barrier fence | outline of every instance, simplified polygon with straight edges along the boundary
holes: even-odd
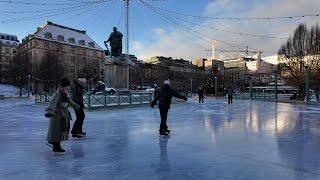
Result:
[[[103,108],[118,107],[123,106],[138,105],[149,104],[153,101],[153,97],[154,97],[153,93],[131,93],[123,95],[117,94],[111,95],[113,94],[102,94],[104,93],[98,94],[88,93],[83,96],[85,108],[92,109]],[[53,94],[43,93],[41,94],[37,94],[35,97],[35,101],[37,104],[46,103],[50,102]],[[184,101],[173,97],[172,102],[174,103],[181,102]]]

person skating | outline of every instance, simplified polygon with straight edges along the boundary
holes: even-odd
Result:
[[[151,105],[152,109],[158,100],[159,101],[158,106],[160,113],[161,120],[160,127],[159,131],[160,135],[168,135],[170,131],[168,128],[167,123],[167,117],[168,111],[170,108],[172,97],[174,97],[182,99],[187,100],[187,97],[184,96],[171,89],[169,80],[165,80],[163,86],[157,94],[154,100],[152,101]]]
[[[199,86],[198,93],[199,99],[199,103],[204,103],[204,91],[201,86],[200,88]]]
[[[78,79],[73,82],[73,86],[71,90],[72,94],[72,100],[80,106],[80,108],[79,109],[75,109],[76,119],[73,126],[72,131],[71,130],[72,137],[75,137],[80,138],[86,135],[85,131],[84,133],[83,130],[83,122],[85,118],[84,107],[83,98],[83,94],[84,90],[83,83],[80,78],[76,78]]]
[[[228,104],[232,104],[233,96],[234,94],[235,96],[235,93],[232,87],[229,87],[227,91],[228,100]]]
[[[47,135],[47,141],[49,145],[52,145],[52,148],[53,152],[58,153],[63,153],[66,151],[65,150],[61,148],[60,143],[61,141],[68,140],[68,136],[70,128],[70,122],[71,118],[70,113],[68,110],[68,106],[70,105],[74,107],[74,108],[79,110],[80,106],[71,100],[68,93],[70,89],[71,84],[69,80],[65,78],[64,77],[61,81],[61,86],[54,95],[48,106],[45,110],[45,117],[50,118],[49,123]]]

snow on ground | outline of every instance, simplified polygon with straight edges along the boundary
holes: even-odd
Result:
[[[44,118],[44,106],[35,105],[31,100],[7,99],[0,101],[0,144],[0,179],[146,179],[320,179],[320,108],[316,106],[308,106],[300,104],[291,104],[257,101],[235,100],[233,105],[227,105],[226,99],[208,100],[203,104],[198,104],[195,99],[185,103],[173,105],[169,113],[168,125],[172,132],[170,138],[158,138],[159,117],[159,110],[146,107],[91,112],[86,112],[84,127],[88,134],[84,140],[76,140],[72,139],[61,144],[67,151],[64,156],[53,156],[52,152],[45,144],[45,137],[49,119]]]
[[[4,96],[8,97],[15,96],[19,96],[19,91],[20,91],[19,87],[14,86],[12,85],[4,84],[0,84],[0,97],[1,95]]]

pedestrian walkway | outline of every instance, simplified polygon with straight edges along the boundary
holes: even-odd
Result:
[[[119,179],[283,179],[320,179],[320,108],[316,106],[308,106],[301,104],[293,104],[244,100],[234,100],[233,105],[228,105],[226,99],[211,100],[205,99],[205,104],[198,104],[197,100],[192,100],[185,103],[172,105],[168,120],[168,125],[171,130],[171,137],[167,139],[159,138],[158,131],[160,118],[158,110],[144,107],[93,112],[86,112],[84,130],[88,133],[85,140],[70,140],[62,145],[67,151],[64,156],[53,156],[51,150],[45,144],[45,139],[48,121],[44,116],[44,106],[34,104],[33,100],[19,99],[0,100],[0,161],[0,179]]]

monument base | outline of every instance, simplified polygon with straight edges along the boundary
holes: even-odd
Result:
[[[104,75],[105,83],[106,87],[110,87],[114,88],[118,91],[128,91],[129,89],[129,66],[128,62],[124,60],[120,57],[107,57],[104,65]]]

